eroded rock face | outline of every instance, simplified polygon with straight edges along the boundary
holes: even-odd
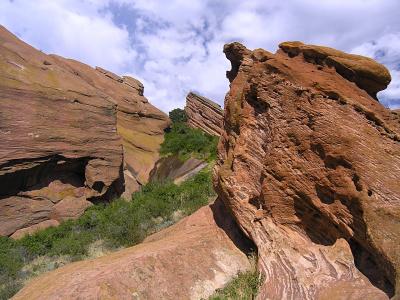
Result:
[[[182,160],[176,155],[172,155],[167,157],[163,157],[158,161],[153,169],[150,174],[150,181],[157,182],[161,182],[170,180],[177,184],[182,182],[192,177],[206,167],[207,167],[208,163],[204,161],[192,157],[186,160]]]
[[[91,85],[105,94],[108,100],[116,104],[117,128],[117,133],[122,139],[124,163],[123,171],[125,182],[125,189],[124,196],[129,199],[132,193],[138,190],[140,186],[148,182],[150,173],[159,157],[158,151],[164,137],[164,129],[168,127],[170,122],[166,114],[162,112],[149,103],[147,99],[143,96],[144,88],[142,84],[137,80],[128,76],[121,77],[111,72],[98,67],[95,70],[88,66],[79,62],[52,55],[57,62],[74,74],[79,74]]]
[[[195,213],[176,224],[164,230],[149,237],[141,244],[97,259],[73,263],[35,278],[12,299],[206,299],[217,289],[222,287],[234,277],[238,272],[247,270],[250,266],[247,256],[237,247],[248,247],[243,242],[240,232],[232,218],[227,218],[222,203],[218,202],[210,206],[204,207]]]
[[[101,69],[96,70],[84,64],[57,56],[44,54],[21,41],[4,28],[0,27],[0,229],[0,235],[11,235],[16,232],[16,236],[21,236],[19,230],[28,228],[27,232],[70,218],[78,217],[93,201],[109,200],[147,180],[149,173],[158,157],[158,148],[163,138],[163,128],[167,126],[168,120],[165,114],[153,107],[143,96],[143,87],[133,78],[121,77]],[[124,172],[127,178],[124,185]]]
[[[192,127],[201,129],[207,133],[218,136],[220,135],[223,129],[223,111],[221,107],[216,103],[204,97],[195,94],[191,92],[187,95],[186,102],[185,111],[187,115],[188,119],[187,124]]]
[[[400,120],[399,115],[385,108],[372,97],[390,82],[388,72],[384,67],[369,59],[347,55],[332,49],[293,43],[283,43],[276,55],[261,49],[251,51],[237,43],[225,45],[224,52],[232,64],[232,70],[226,73],[232,84],[225,100],[225,124],[219,146],[219,158],[214,173],[214,183],[219,196],[230,209],[241,227],[258,247],[260,270],[265,274],[265,281],[261,288],[259,299],[385,299],[399,293],[400,247]],[[352,70],[350,78],[347,70]]]

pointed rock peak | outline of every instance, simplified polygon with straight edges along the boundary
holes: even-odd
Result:
[[[230,82],[234,80],[245,57],[251,54],[251,51],[248,49],[243,45],[237,42],[232,42],[234,43],[225,44],[224,47],[223,51],[225,54],[228,60],[230,60],[231,64],[231,70],[226,72],[226,75]]]

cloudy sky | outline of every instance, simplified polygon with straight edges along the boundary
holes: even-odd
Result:
[[[176,107],[184,107],[186,93],[193,91],[208,97],[221,104],[229,84],[224,73],[231,67],[222,52],[223,44],[233,41],[240,41],[250,48],[264,48],[274,53],[280,41],[299,40],[308,43],[327,45],[346,51],[373,57],[383,63],[390,69],[393,79],[388,89],[379,94],[379,98],[387,106],[400,108],[400,0],[392,0],[212,0],[0,0],[0,23],[26,42],[47,53],[54,53],[79,60],[93,66],[100,66],[121,75],[128,74],[140,79],[145,84],[145,94],[151,102],[166,112]]]

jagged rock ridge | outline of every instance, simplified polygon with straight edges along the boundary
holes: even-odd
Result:
[[[109,200],[127,190],[132,191],[147,180],[150,172],[158,158],[158,148],[163,139],[163,129],[168,126],[168,119],[166,115],[151,105],[143,95],[143,86],[135,79],[128,77],[120,77],[100,68],[94,69],[82,63],[54,55],[46,55],[23,42],[9,32],[4,27],[0,27],[0,111],[1,115],[0,134],[0,235],[23,234],[43,227],[57,225],[59,221],[79,216],[94,201]]]
[[[280,45],[281,50],[274,54],[261,49],[251,51],[238,43],[227,44],[223,50],[233,66],[226,76],[231,80],[230,90],[225,99],[224,131],[219,143],[219,157],[214,176],[214,183],[219,196],[229,208],[240,226],[258,247],[259,267],[265,277],[258,299],[383,299],[400,294],[399,270],[400,266],[400,143],[400,116],[385,108],[374,98],[377,91],[385,88],[390,81],[390,76],[385,68],[370,59],[351,55],[329,48],[290,42]]]
[[[186,102],[185,111],[187,115],[188,121],[187,120],[188,125],[192,127],[201,129],[207,133],[218,136],[221,134],[223,127],[223,111],[221,107],[216,103],[204,97],[195,94],[191,92],[187,95]]]

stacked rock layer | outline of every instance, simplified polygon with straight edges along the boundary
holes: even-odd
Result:
[[[223,129],[223,111],[221,107],[216,103],[204,97],[195,94],[191,92],[187,95],[186,102],[185,111],[187,115],[188,120],[187,121],[188,125],[192,127],[201,129],[207,133],[213,135],[219,136]]]
[[[130,192],[136,190],[139,185],[147,181],[150,172],[158,158],[158,148],[163,139],[163,129],[168,126],[168,119],[166,115],[151,105],[143,95],[143,87],[139,81],[129,77],[120,77],[101,68],[94,69],[82,63],[54,55],[47,55],[22,42],[3,27],[0,28],[0,235],[14,235],[17,237],[40,228],[57,225],[62,220],[79,216],[94,201],[110,200],[126,191]]]
[[[259,49],[252,51],[237,43],[227,44],[223,50],[233,66],[227,75],[231,83],[225,102],[225,123],[219,146],[219,157],[214,174],[214,182],[219,196],[229,208],[240,226],[258,247],[259,266],[265,278],[258,299],[384,299],[400,293],[400,142],[400,119],[398,114],[385,108],[376,99],[376,92],[385,88],[390,81],[390,75],[383,66],[368,58],[344,53],[333,49],[294,42],[280,44],[280,50],[275,54]]]

